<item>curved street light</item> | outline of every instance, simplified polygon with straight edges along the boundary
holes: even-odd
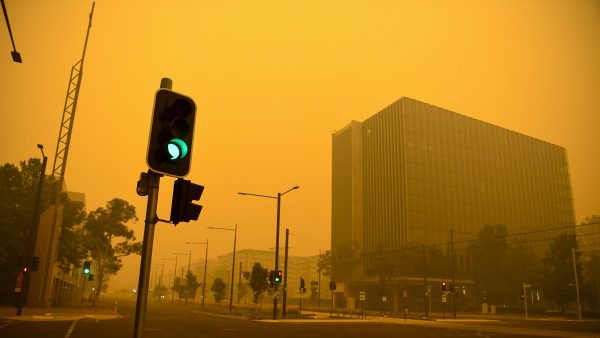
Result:
[[[235,224],[235,228],[213,227],[207,227],[207,229],[215,230],[219,230],[234,231],[234,238],[233,251],[232,266],[231,277],[230,294],[229,313],[230,315],[232,311],[233,291],[234,278],[235,264],[236,240],[237,236],[237,224]]]
[[[275,271],[278,271],[279,251],[279,242],[280,220],[280,213],[281,197],[290,191],[301,188],[299,186],[295,186],[282,193],[278,193],[277,196],[273,196],[250,193],[240,192],[239,191],[239,195],[260,197],[273,199],[277,199],[277,210],[276,233],[275,258]],[[278,292],[277,294],[278,285],[279,284],[275,283],[274,288],[274,294],[273,317],[274,321],[277,317],[277,312]]]
[[[207,238],[206,242],[185,242],[185,244],[192,245],[206,245],[205,256],[204,272],[202,288],[202,303],[201,307],[203,311],[204,308],[205,300],[205,288],[206,280],[207,264],[208,244],[208,240]]]

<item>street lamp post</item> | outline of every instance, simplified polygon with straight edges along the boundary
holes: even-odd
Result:
[[[173,305],[174,301],[175,287],[176,283],[177,269],[177,254],[175,257],[175,261],[174,276],[172,290],[172,297],[171,302]]]
[[[207,229],[221,230],[234,231],[234,238],[232,264],[231,276],[230,293],[229,313],[230,315],[232,311],[233,293],[234,276],[235,266],[235,257],[236,247],[237,229],[237,225],[236,223],[234,228],[211,227],[207,227]]]
[[[278,270],[279,252],[279,241],[280,219],[280,214],[281,196],[282,196],[291,191],[299,188],[299,186],[295,186],[282,193],[277,193],[277,196],[272,196],[241,192],[237,193],[240,195],[261,197],[266,198],[277,199],[277,209],[276,232],[275,260],[275,272],[280,271]],[[278,292],[277,294],[278,285],[279,284],[275,283],[274,288],[274,296],[273,315],[273,319],[277,319],[277,312]]]
[[[206,245],[205,256],[204,273],[202,287],[202,303],[201,307],[203,311],[204,306],[205,300],[204,302],[205,294],[206,275],[207,269],[207,264],[208,244],[208,240],[207,238],[206,242],[187,242],[184,244],[195,245]]]
[[[189,256],[188,263],[188,272],[189,272],[191,260],[191,249],[188,255],[188,253],[180,253],[176,252],[171,254],[176,255],[176,260],[175,271],[173,288],[175,287],[175,283],[177,272],[177,255]],[[180,281],[179,290],[181,290],[181,283],[183,279],[183,275],[181,280],[180,278]],[[181,296],[180,292],[178,292],[179,298],[179,300],[181,300]],[[172,294],[172,304],[173,302],[174,291]],[[182,276],[183,274],[183,267],[182,269]]]
[[[172,289],[172,302],[173,304],[174,290],[175,280],[176,276],[177,262],[177,257],[173,258],[163,258],[160,260],[167,261],[175,261],[175,268],[173,284]],[[163,264],[163,268],[162,266],[163,271],[161,271],[160,280],[160,285],[162,285],[163,276],[164,268],[164,261]]]
[[[35,248],[39,226],[40,212],[40,204],[46,169],[47,161],[47,157],[44,153],[42,144],[37,144],[37,146],[41,151],[43,159],[42,163],[34,205],[31,229],[29,233],[29,240],[26,247],[26,251],[24,255],[24,260],[27,262],[31,262],[35,253]],[[16,315],[21,317],[22,311],[22,303],[23,293],[29,291],[30,278],[30,274],[25,274],[25,286],[17,296],[17,310]],[[18,269],[24,269],[21,265]]]

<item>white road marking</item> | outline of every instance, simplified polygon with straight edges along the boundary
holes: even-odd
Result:
[[[64,338],[70,338],[71,335],[77,322],[77,320],[75,320],[71,325],[68,330]]]

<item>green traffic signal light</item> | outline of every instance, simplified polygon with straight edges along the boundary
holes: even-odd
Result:
[[[89,261],[85,261],[83,267],[83,274],[87,275],[88,274],[90,273],[91,267],[91,262]]]
[[[188,151],[188,147],[186,143],[182,140],[177,138],[174,138],[169,141],[167,148],[167,150],[169,154],[170,160],[173,160],[182,159],[186,156],[187,156]]]
[[[196,106],[193,100],[189,97],[172,91],[167,89],[162,88],[157,91],[155,98],[148,145],[147,160],[148,167],[154,172],[176,177],[185,177],[190,171],[192,153]]]

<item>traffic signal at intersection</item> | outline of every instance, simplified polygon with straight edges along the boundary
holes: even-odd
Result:
[[[441,285],[440,287],[442,292],[448,291],[447,290],[447,282],[443,281],[442,280]]]
[[[196,107],[194,102],[191,98],[161,87],[156,94],[148,144],[147,161],[149,168],[155,172],[176,177],[183,177],[187,175],[190,170]]]
[[[275,275],[274,280],[276,284],[280,284],[281,283],[283,278],[282,278],[283,276],[281,275],[283,275],[281,270],[277,270],[279,271],[276,271]]]
[[[268,282],[269,280],[269,286],[270,288],[274,288],[275,282],[275,272],[274,270],[270,270],[269,273]]]
[[[88,275],[90,273],[91,269],[91,262],[89,261],[85,261],[83,265],[83,273],[84,275]]]
[[[202,205],[195,204],[192,202],[199,200],[203,192],[204,188],[203,186],[195,184],[190,181],[180,178],[175,181],[174,186],[172,200],[171,215],[170,219],[172,223],[177,224],[180,222],[188,222],[191,220],[197,220],[202,209]]]

